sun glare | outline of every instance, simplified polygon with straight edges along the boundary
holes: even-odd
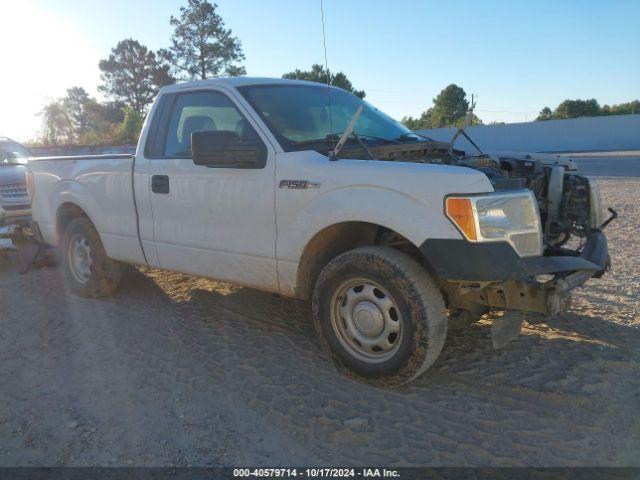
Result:
[[[7,136],[23,141],[35,138],[39,133],[41,118],[37,115],[48,101],[64,95],[66,89],[72,86],[82,86],[93,95],[99,78],[97,65],[100,57],[98,50],[87,44],[74,26],[29,0],[22,0],[18,2],[0,2],[0,18],[4,19],[0,33],[0,57],[3,66],[0,78],[0,106],[3,113],[0,117],[0,136]]]

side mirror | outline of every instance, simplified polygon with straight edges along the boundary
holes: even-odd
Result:
[[[260,142],[243,142],[238,134],[233,131],[201,131],[191,133],[191,144],[192,156],[194,164],[217,168],[259,169],[265,166],[267,153],[264,145]]]

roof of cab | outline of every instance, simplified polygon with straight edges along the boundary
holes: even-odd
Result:
[[[219,77],[211,79],[183,82],[163,87],[160,91],[161,93],[166,92],[177,91],[185,89],[191,89],[195,87],[220,86],[224,86],[233,88],[251,85],[273,85],[277,84],[288,85],[292,85],[327,86],[316,82],[278,78],[258,77]]]

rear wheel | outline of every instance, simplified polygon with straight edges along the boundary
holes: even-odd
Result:
[[[323,342],[339,367],[347,369],[362,377],[386,384],[402,384],[417,377],[435,362],[445,341],[447,322],[442,295],[427,271],[417,262],[405,254],[387,247],[363,247],[345,253],[332,260],[322,271],[315,285],[313,297],[313,308],[314,320]]]
[[[73,292],[83,297],[96,298],[111,294],[117,286],[122,275],[122,264],[108,258],[98,234],[90,221],[84,217],[80,217],[71,221],[65,231],[62,244],[62,263],[68,285]]]

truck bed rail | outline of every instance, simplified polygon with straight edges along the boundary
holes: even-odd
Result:
[[[73,160],[89,160],[112,159],[124,159],[131,158],[135,155],[131,154],[99,154],[95,155],[89,155],[67,156],[59,156],[37,157],[33,157],[29,158],[29,161],[50,161]]]

